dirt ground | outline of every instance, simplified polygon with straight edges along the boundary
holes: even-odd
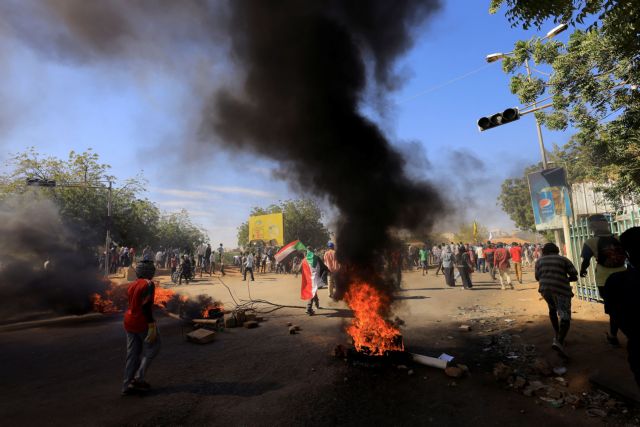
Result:
[[[300,278],[272,274],[256,275],[256,282],[243,282],[236,271],[224,277],[205,277],[187,286],[175,287],[160,277],[165,286],[189,295],[207,293],[232,308],[234,300],[262,299],[295,308],[285,308],[268,313],[258,329],[233,328],[218,333],[214,342],[202,346],[186,342],[184,335],[192,328],[157,311],[163,348],[147,375],[153,389],[144,396],[119,396],[125,351],[122,315],[109,315],[91,322],[24,329],[0,333],[0,365],[1,369],[0,410],[4,425],[106,425],[234,425],[245,426],[308,425],[417,425],[455,426],[532,425],[638,425],[636,407],[592,388],[588,380],[594,373],[611,380],[620,388],[636,392],[626,361],[626,349],[612,349],[604,340],[607,324],[601,305],[573,300],[573,320],[567,347],[572,359],[566,364],[549,348],[552,336],[544,302],[539,297],[530,271],[525,271],[525,283],[505,292],[485,274],[474,274],[474,290],[445,289],[443,276],[435,276],[432,269],[425,278],[418,272],[406,273],[394,312],[407,323],[402,330],[407,351],[438,357],[442,352],[455,356],[454,362],[468,365],[469,375],[458,379],[446,376],[442,370],[415,365],[377,369],[352,365],[329,355],[336,344],[349,342],[343,328],[352,318],[345,304],[327,301],[327,289],[320,290],[321,308],[313,318],[305,315],[299,296]],[[552,385],[564,397],[524,396],[522,387],[495,378],[492,372],[498,361],[515,370],[515,376]],[[559,380],[530,372],[533,359],[548,361],[550,367],[566,367],[565,386]],[[288,321],[301,327],[300,334],[288,335]],[[460,325],[470,325],[471,331],[461,331]]]

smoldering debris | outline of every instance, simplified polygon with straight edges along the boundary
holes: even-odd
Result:
[[[12,316],[31,310],[52,310],[60,314],[81,314],[93,310],[92,294],[104,292],[109,284],[100,279],[92,253],[82,250],[76,246],[77,239],[71,229],[62,223],[56,207],[52,201],[40,199],[35,194],[29,193],[8,198],[0,202],[0,294],[0,299],[4,302],[0,310],[0,318]]]

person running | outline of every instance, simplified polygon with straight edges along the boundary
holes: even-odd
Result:
[[[522,265],[522,247],[516,242],[514,242],[509,250],[510,256],[513,263],[515,272],[516,278],[521,285],[523,282]]]
[[[424,276],[429,273],[428,272],[428,261],[427,263],[428,257],[428,251],[426,247],[427,246],[419,248],[419,254],[418,252],[420,262],[420,266],[422,270],[422,276]]]
[[[549,316],[555,335],[551,347],[566,359],[567,354],[564,348],[565,339],[570,327],[571,315],[571,299],[573,295],[570,282],[578,280],[578,274],[572,262],[559,254],[559,249],[554,243],[546,243],[542,250],[542,255],[535,266],[535,278],[539,283],[539,292],[545,300],[549,309]]]
[[[246,281],[247,277],[247,271],[250,272],[251,281],[254,281],[253,266],[254,268],[254,256],[253,252],[252,252],[247,255],[244,265],[244,268],[243,281]]]
[[[512,289],[514,289],[509,273],[510,265],[509,261],[510,257],[509,252],[505,249],[503,244],[500,243],[494,253],[494,269],[497,269],[502,290],[506,290],[505,283]]]
[[[455,265],[459,273],[462,283],[464,289],[472,289],[471,273],[473,270],[473,264],[470,258],[469,252],[464,246],[460,246],[458,252],[455,257]]]
[[[124,317],[124,326],[127,340],[125,368],[122,395],[130,395],[142,391],[148,390],[150,386],[145,380],[145,375],[152,361],[160,351],[160,339],[152,311],[154,302],[155,286],[152,280],[155,273],[155,267],[150,258],[137,263],[135,270],[137,280],[129,284],[127,292],[128,308]]]
[[[625,270],[626,253],[617,238],[611,233],[609,223],[604,215],[599,214],[590,216],[588,220],[589,229],[594,233],[594,237],[587,240],[583,246],[581,256],[583,260],[580,269],[580,277],[586,277],[588,268],[593,257],[596,261],[595,274],[595,280],[600,295],[604,301],[604,312],[609,315],[609,307],[604,286],[608,277],[615,272],[620,272]],[[614,318],[610,317],[610,321],[609,330],[606,334],[606,339],[613,347],[619,347],[619,341],[617,337],[618,326]]]
[[[627,338],[628,361],[636,382],[640,387],[640,312],[637,307],[640,296],[640,271],[638,267],[640,263],[640,227],[633,227],[621,234],[619,239],[628,256],[628,262],[626,271],[613,273],[607,278],[604,288],[609,307],[609,316],[614,319],[615,323]]]
[[[447,286],[451,287],[455,287],[454,270],[454,256],[449,246],[445,246],[442,253],[442,270],[445,277],[445,282]]]

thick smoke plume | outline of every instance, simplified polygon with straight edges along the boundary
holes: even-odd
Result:
[[[199,84],[192,104],[204,106],[200,128],[201,139],[220,141],[232,148],[242,148],[280,161],[284,173],[292,185],[306,193],[328,199],[340,213],[337,233],[338,259],[349,268],[339,282],[346,283],[357,278],[375,282],[384,259],[393,259],[394,244],[393,233],[397,230],[429,227],[443,209],[442,199],[430,184],[413,180],[407,175],[403,158],[391,145],[379,127],[359,112],[365,94],[375,94],[379,101],[387,91],[397,88],[402,81],[394,71],[395,61],[411,47],[414,33],[439,7],[439,0],[373,0],[364,2],[353,0],[233,0],[226,2],[195,0],[177,2],[168,0],[116,0],[105,2],[74,0],[9,1],[0,3],[0,30],[49,57],[88,63],[112,61],[166,65],[186,82],[192,77],[190,55],[215,57],[228,48],[242,90],[205,92],[216,85]]]
[[[437,9],[437,1],[290,1],[277,2],[231,1],[232,54],[247,75],[241,98],[222,90],[212,98],[203,128],[220,136],[229,144],[280,160],[291,182],[304,191],[328,198],[340,211],[337,234],[338,257],[356,277],[342,277],[343,283],[358,278],[376,282],[377,272],[372,270],[393,247],[392,230],[409,229],[431,224],[442,207],[442,199],[428,183],[410,180],[405,172],[402,156],[392,147],[379,128],[358,111],[367,85],[367,74],[372,75],[376,88],[391,89],[399,84],[393,71],[394,61],[412,45],[412,29]]]
[[[80,314],[93,310],[92,294],[103,293],[108,285],[99,279],[96,264],[92,258],[92,254],[81,251],[76,245],[77,238],[72,231],[62,223],[55,206],[50,200],[36,200],[37,195],[28,193],[24,195],[9,198],[0,202],[0,270],[0,298],[3,302],[0,312],[0,317],[17,316],[28,311],[41,310],[52,310],[61,314]],[[45,269],[45,263],[48,259],[48,264]]]

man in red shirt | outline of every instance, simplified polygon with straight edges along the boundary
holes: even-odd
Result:
[[[511,289],[514,289],[509,273],[510,264],[509,261],[510,256],[509,252],[505,249],[503,244],[500,243],[494,253],[494,267],[498,272],[502,291],[505,290],[505,283],[510,286]]]
[[[134,282],[130,283],[128,289],[128,309],[125,314],[124,323],[127,339],[127,350],[124,380],[122,394],[128,395],[151,388],[144,379],[145,374],[150,365],[152,360],[158,353],[160,349],[160,341],[152,311],[154,300],[155,285],[151,280],[155,273],[155,267],[153,261],[145,259],[137,264],[135,269],[138,279]]]
[[[335,246],[333,242],[328,242],[328,249],[324,255],[324,263],[329,271],[327,277],[329,297],[333,299],[336,285],[335,281],[337,273],[340,267],[337,261],[335,251]]]
[[[510,252],[511,260],[513,261],[515,273],[516,277],[520,284],[524,283],[523,282],[522,277],[522,247],[518,245],[515,241],[509,251]]]

